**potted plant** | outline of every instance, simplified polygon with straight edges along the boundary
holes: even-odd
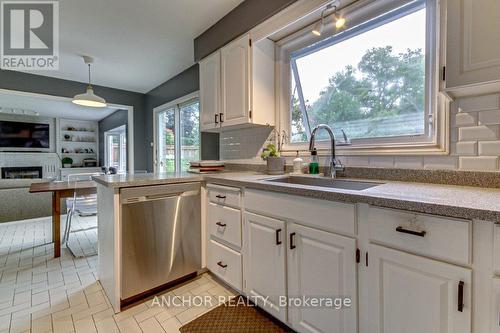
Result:
[[[271,175],[280,175],[285,173],[285,164],[286,160],[284,157],[280,157],[280,154],[274,144],[268,144],[261,154],[261,158],[267,161],[267,173]]]
[[[64,168],[71,168],[72,166],[73,162],[72,158],[68,157],[64,157],[61,161]]]

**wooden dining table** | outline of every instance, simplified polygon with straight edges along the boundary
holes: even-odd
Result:
[[[60,257],[61,253],[61,230],[60,226],[61,208],[61,199],[71,197],[74,195],[74,191],[77,190],[79,195],[87,195],[97,193],[97,185],[94,181],[88,180],[86,181],[57,181],[31,184],[29,191],[31,193],[39,193],[52,192],[52,238],[54,245],[54,258]]]

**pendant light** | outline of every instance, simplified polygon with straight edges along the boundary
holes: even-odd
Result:
[[[88,65],[88,85],[85,93],[79,94],[75,96],[72,101],[75,104],[83,106],[101,108],[107,106],[105,99],[95,95],[93,89],[91,85],[91,65],[93,62],[93,58],[88,56],[82,56],[85,64]]]

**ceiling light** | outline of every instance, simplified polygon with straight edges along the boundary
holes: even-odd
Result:
[[[329,4],[322,10],[321,15],[321,19],[313,26],[312,33],[317,36],[321,36],[323,32],[325,24],[324,23],[325,17],[326,17],[325,13],[331,9],[333,9],[333,17],[335,22],[335,26],[337,29],[341,29],[345,26],[346,20],[345,18],[341,16],[337,16],[335,13],[340,3],[340,1],[336,1],[334,2]]]
[[[340,29],[345,26],[346,20],[346,19],[342,17],[337,17],[335,21],[335,25],[337,29]]]
[[[82,56],[84,61],[88,66],[88,72],[89,82],[85,93],[79,94],[74,97],[72,102],[78,105],[90,107],[106,107],[107,105],[105,100],[99,96],[95,95],[93,89],[91,85],[91,65],[93,62],[93,58],[86,56]]]
[[[317,36],[321,36],[323,28],[323,24],[320,22],[319,22],[315,24],[313,29],[312,32],[313,34]]]

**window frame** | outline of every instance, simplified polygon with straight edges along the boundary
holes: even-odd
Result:
[[[199,102],[199,91],[194,92],[154,108],[153,111],[153,166],[154,172],[159,172],[158,167],[158,138],[159,130],[158,117],[159,113],[173,109],[174,111],[174,148],[175,172],[181,172],[182,169],[181,164],[181,134],[180,111],[183,106],[188,105],[197,101]],[[201,128],[200,130],[200,150],[201,148]]]
[[[283,38],[277,42],[277,86],[278,90],[277,109],[280,130],[291,131],[291,114],[290,110],[292,66],[291,57],[299,51],[306,52],[320,47],[312,45],[330,39],[337,43],[392,21],[420,8],[425,4],[426,10],[426,78],[425,82],[426,96],[426,128],[428,128],[427,120],[432,116],[433,125],[428,137],[410,135],[404,136],[352,140],[352,145],[338,147],[338,155],[368,155],[447,154],[449,150],[449,140],[448,117],[449,101],[447,97],[439,92],[440,82],[440,63],[439,50],[442,46],[439,38],[440,24],[440,8],[437,0],[399,0],[395,1],[385,0],[377,1],[361,0],[341,11],[342,15],[348,17],[348,22],[354,27],[345,31],[336,31],[332,20],[327,20],[328,24],[324,26],[323,37],[318,37],[312,34],[311,30],[315,22],[294,33]],[[294,155],[298,151],[308,151],[308,143],[288,143],[283,146],[283,155],[288,156]],[[328,154],[329,146],[328,142],[318,140],[317,147],[321,155]],[[389,16],[388,11],[394,14]],[[405,10],[400,9],[404,6]]]

